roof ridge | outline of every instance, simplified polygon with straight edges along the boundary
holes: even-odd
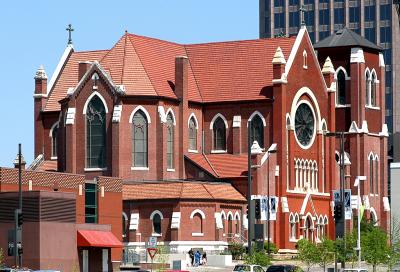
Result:
[[[147,39],[153,40],[157,40],[162,42],[178,45],[183,45],[183,44],[171,41],[165,40],[158,38],[152,37],[141,35],[136,34],[132,33],[128,33],[129,36],[140,37]]]
[[[183,47],[185,51],[186,56],[187,56],[190,67],[190,69],[192,73],[195,83],[196,87],[197,87],[197,91],[199,94],[202,102],[204,102],[204,100],[202,94],[200,90],[200,85],[199,87],[198,82],[195,74],[192,68],[192,66],[189,55],[187,51],[186,45],[183,45]]]
[[[132,46],[134,51],[137,56],[139,61],[140,61],[141,65],[142,66],[145,73],[153,89],[157,95],[157,96],[161,96],[160,95],[155,87],[154,83],[152,81],[151,77],[150,77],[148,72],[139,54],[138,53],[132,40],[130,36],[129,39],[129,40]],[[132,34],[128,34],[131,36],[132,36]]]
[[[123,86],[124,73],[125,71],[126,55],[127,39],[127,33],[125,33],[124,38],[125,38],[124,49],[123,63],[122,65],[121,80],[122,81],[120,81]]]
[[[215,169],[212,165],[211,163],[206,155],[206,154],[203,153],[202,155],[203,155],[207,162],[210,166],[211,168],[217,176],[218,178],[219,176],[219,175]]]
[[[207,189],[205,185],[207,184],[201,184],[203,187],[212,198],[215,199],[214,195]]]
[[[118,44],[119,44],[120,41],[124,38],[125,34],[114,44],[114,46],[110,48],[106,54],[99,60],[99,63],[102,63],[105,58],[109,55],[116,46]]]

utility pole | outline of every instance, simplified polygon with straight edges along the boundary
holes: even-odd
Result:
[[[247,123],[248,127],[248,185],[247,199],[248,211],[247,215],[248,223],[248,254],[251,255],[252,251],[252,246],[253,226],[254,222],[253,213],[251,207],[251,200],[252,188],[251,190],[252,182],[251,161],[251,123],[250,119]]]
[[[19,192],[18,196],[19,200],[18,203],[18,209],[15,209],[14,214],[15,220],[14,243],[14,247],[15,267],[22,267],[22,223],[23,219],[22,208],[22,165],[25,165],[25,162],[22,156],[21,145],[19,143],[18,149],[18,153],[17,157],[14,161],[15,167],[18,167],[18,186]]]

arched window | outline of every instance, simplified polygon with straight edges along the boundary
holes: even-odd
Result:
[[[377,106],[376,91],[376,77],[375,73],[372,73],[371,80],[371,92],[370,90],[371,94],[371,106]]]
[[[297,228],[295,218],[293,215],[294,214],[290,214],[289,218],[290,228],[290,237],[288,237],[292,240],[295,240],[296,238],[296,230]]]
[[[201,214],[199,213],[195,213],[192,218],[192,233],[197,234],[202,234],[203,232],[203,219]]]
[[[174,122],[173,117],[171,113],[170,112],[167,116],[167,123],[166,121],[167,127],[167,168],[170,169],[174,169]]]
[[[214,150],[221,150],[225,151],[226,149],[226,128],[224,120],[220,117],[216,117],[218,118],[214,121],[213,128],[213,138]]]
[[[257,141],[260,147],[263,148],[264,146],[264,127],[263,122],[261,118],[257,113],[252,119],[251,122],[251,143],[254,143],[252,142]]]
[[[196,121],[194,117],[191,117],[189,121],[189,149],[192,150],[197,150],[197,126]]]
[[[370,176],[370,193],[374,193],[374,164],[373,157],[372,155],[369,159]]]
[[[228,219],[227,217],[228,223],[228,237],[232,237],[233,229],[233,218],[232,214],[228,214]]]
[[[345,105],[346,103],[346,79],[344,71],[340,70],[339,70],[337,74],[337,104],[340,105]]]
[[[138,167],[147,167],[148,165],[148,121],[145,114],[142,110],[138,110],[133,117],[132,123],[132,127],[133,145],[132,143],[133,149],[133,166]]]
[[[57,140],[58,128],[59,126],[57,121],[53,126],[51,130],[51,144],[52,142],[51,149],[51,156],[52,158],[56,158],[57,156]]]
[[[377,187],[379,187],[378,176],[378,171],[379,163],[378,158],[375,158],[374,165],[375,163],[375,170],[374,168],[375,178],[375,194],[376,194],[380,193],[378,192],[379,188]]]
[[[161,235],[162,231],[161,233],[161,219],[162,219],[160,214],[159,213],[155,213],[153,216],[152,221],[153,229],[153,233]]]
[[[366,98],[366,105],[371,105],[370,96],[371,98],[371,83],[370,72],[367,70],[365,73],[365,86],[366,94],[365,92]]]
[[[221,218],[223,229],[222,227],[223,233],[226,233],[225,224],[225,217],[224,213],[221,213]]]
[[[305,234],[305,239],[309,240],[309,241],[313,242],[313,227],[312,220],[310,216],[307,216],[305,220],[304,230]]]
[[[101,99],[96,95],[91,99],[88,105],[86,111],[86,168],[104,168],[106,159],[106,150],[105,146],[106,142],[106,113],[104,105]]]

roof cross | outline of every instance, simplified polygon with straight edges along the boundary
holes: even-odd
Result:
[[[305,21],[304,16],[305,12],[307,11],[304,5],[301,5],[301,6],[299,10],[301,14],[301,25],[303,26],[305,25]]]
[[[68,28],[65,29],[69,32],[68,45],[72,44],[72,36],[71,38],[72,31],[74,31],[74,29],[73,29],[71,23],[70,25],[69,23]]]

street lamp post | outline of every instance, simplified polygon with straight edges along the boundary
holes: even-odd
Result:
[[[267,195],[268,199],[267,216],[267,248],[268,256],[270,256],[270,180],[269,175],[270,177],[269,165],[270,155],[274,153],[276,153],[276,144],[272,144],[270,148],[267,150],[268,156],[268,164],[267,183]]]
[[[340,202],[343,208],[345,206],[344,193],[345,188],[344,157],[345,153],[344,148],[344,136],[351,133],[348,132],[329,132],[325,134],[328,137],[339,137],[340,141],[340,195]],[[346,230],[345,226],[345,222],[344,215],[342,215],[342,219],[338,220],[340,222],[335,222],[336,226],[336,233],[340,234],[342,235],[335,235],[335,239],[338,236],[342,236],[344,241],[344,252],[346,248],[346,242],[344,238]],[[345,268],[345,262],[343,259],[342,264],[342,268]],[[335,259],[335,267],[336,265],[337,261]],[[338,230],[339,227],[339,232]]]
[[[360,234],[360,225],[361,217],[360,208],[361,204],[360,193],[360,189],[361,185],[360,182],[366,180],[366,176],[357,176],[355,180],[354,186],[357,187],[358,195],[357,207],[358,213],[358,220],[357,224],[358,232],[357,246],[356,250],[358,253],[358,268],[361,268],[361,248],[360,239],[361,241]]]
[[[252,192],[251,185],[252,181],[251,166],[251,120],[248,120],[247,124],[248,130],[248,184],[247,201],[248,209],[247,214],[248,224],[248,252],[250,256],[251,254],[252,248],[251,238],[252,240],[253,230],[252,231],[253,224],[253,219],[251,207],[251,196]]]

